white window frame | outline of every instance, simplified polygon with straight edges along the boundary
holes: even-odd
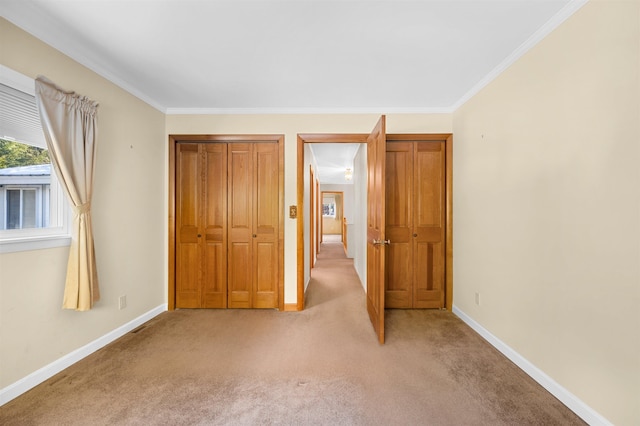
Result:
[[[60,226],[56,227],[0,230],[0,254],[21,251],[28,251],[49,248],[69,246],[71,242],[70,228],[71,218],[71,210],[52,166],[49,200],[50,206],[50,223],[60,222]],[[34,80],[5,66],[0,63],[0,83],[31,95],[35,97],[35,84]],[[44,139],[40,141],[29,141],[29,144],[47,149]],[[27,142],[17,141],[23,143]]]

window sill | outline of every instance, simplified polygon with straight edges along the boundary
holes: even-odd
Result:
[[[69,235],[53,235],[49,236],[44,236],[23,238],[7,239],[0,239],[0,254],[43,249],[70,246],[71,238]]]

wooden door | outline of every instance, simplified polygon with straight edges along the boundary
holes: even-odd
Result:
[[[278,145],[274,143],[255,143],[253,157],[253,218],[253,241],[252,254],[254,271],[252,293],[252,308],[278,308],[278,294],[279,208],[278,165]]]
[[[201,169],[201,158],[198,144],[177,144],[176,149],[176,284],[176,308],[201,308],[202,290],[202,247],[200,243],[201,239],[201,200],[200,193],[202,188]]]
[[[228,151],[228,307],[233,308],[278,308],[278,235],[279,227],[278,168],[273,166],[278,163],[278,145],[274,143],[230,143]]]
[[[367,310],[374,329],[378,337],[379,343],[384,344],[384,319],[385,297],[384,275],[385,263],[385,165],[386,150],[385,116],[382,116],[367,140],[367,156],[368,180],[367,193],[368,199],[367,204]]]
[[[254,272],[251,255],[254,235],[252,230],[253,226],[253,159],[252,144],[246,143],[231,143],[228,148],[228,304],[229,308],[250,308],[252,304],[252,298],[253,276]]]
[[[204,183],[202,191],[203,197],[202,205],[203,235],[201,243],[203,247],[203,257],[202,308],[227,308],[227,167],[227,144],[215,144],[202,144],[201,149],[203,153],[203,179]]]
[[[413,247],[414,243],[413,232],[413,154],[414,144],[410,142],[396,142],[387,144],[386,151],[386,177],[385,181],[386,201],[386,215],[385,219],[386,229],[386,236],[390,241],[386,254],[385,283],[386,283],[385,308],[413,308]]]
[[[413,181],[414,201],[413,212],[414,246],[414,283],[413,308],[443,308],[445,301],[445,175],[446,170],[445,153],[445,141],[440,142],[416,142],[414,150],[414,177]]]
[[[443,308],[445,301],[445,194],[445,178],[446,174],[445,141],[421,142],[406,142],[392,142],[387,145],[386,162],[386,226],[387,238],[391,241],[386,260],[386,289],[385,308]]]
[[[226,144],[208,144],[182,143],[177,145],[176,171],[177,175],[176,212],[177,233],[176,238],[176,276],[176,308],[223,308],[227,306],[226,283]]]

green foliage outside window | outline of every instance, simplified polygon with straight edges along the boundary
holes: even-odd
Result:
[[[17,142],[3,139],[0,138],[0,169],[23,166],[46,164],[50,163],[49,155],[47,150]]]

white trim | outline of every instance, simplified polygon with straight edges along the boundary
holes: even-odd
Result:
[[[588,0],[571,0],[568,4],[557,13],[505,59],[458,100],[451,108],[454,112],[474,96],[526,53],[541,41],[554,30],[588,2]]]
[[[484,339],[498,350],[538,383],[591,426],[612,426],[612,423],[582,401],[517,352],[507,345],[454,305],[452,311],[457,316],[479,334]]]
[[[6,387],[0,390],[0,407],[43,382],[58,373],[117,339],[167,310],[167,305],[163,304],[153,309],[129,322],[82,347],[66,355]]]
[[[71,242],[71,237],[67,234],[63,235],[41,236],[30,238],[23,237],[10,240],[10,239],[0,241],[0,254],[10,253],[24,251],[28,251],[61,247],[70,246]],[[37,228],[41,230],[45,228]]]
[[[453,108],[430,107],[364,107],[342,108],[289,107],[290,108],[276,108],[272,107],[256,108],[173,108],[171,107],[166,109],[166,115],[276,115],[295,114],[299,115],[306,114],[312,115],[327,114],[449,114],[454,112]]]

